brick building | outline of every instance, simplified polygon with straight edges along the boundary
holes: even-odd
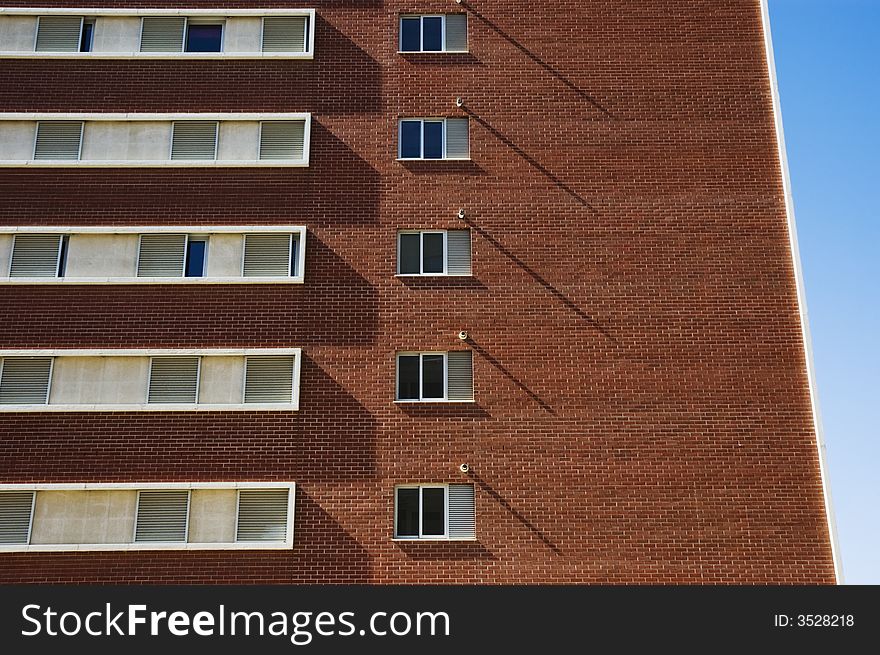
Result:
[[[839,574],[824,469],[766,11],[760,0],[477,1],[323,0],[312,2],[104,2],[44,1],[36,9],[0,4],[0,582],[374,583],[834,583]]]

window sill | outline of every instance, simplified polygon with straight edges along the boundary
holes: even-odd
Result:
[[[153,60],[157,59],[168,60],[214,60],[233,59],[238,60],[247,59],[251,60],[270,59],[295,59],[310,60],[314,59],[313,53],[291,52],[268,53],[258,52],[116,52],[44,52],[19,51],[0,51],[0,58],[63,59],[80,59]]]
[[[83,552],[106,551],[140,551],[163,550],[287,550],[293,547],[292,540],[288,542],[246,542],[224,543],[151,543],[101,544],[8,544],[0,545],[0,552]]]
[[[104,278],[47,278],[36,277],[32,278],[8,278],[0,279],[0,285],[134,285],[141,284],[146,285],[169,284],[304,284],[304,277],[227,277],[193,277],[171,278],[136,277]]]
[[[451,55],[470,54],[468,50],[451,50],[429,51],[406,51],[398,50],[397,53],[401,55]]]
[[[395,275],[395,277],[408,278],[432,278],[459,277],[472,277],[472,274],[462,274],[440,273],[433,273],[411,274],[401,274],[399,273]]]
[[[411,543],[428,542],[432,543],[443,542],[473,542],[477,541],[476,537],[409,537],[411,538],[403,537],[393,537],[391,542],[402,542]]]
[[[445,158],[402,158],[398,157],[395,161],[402,162],[425,162],[429,163],[438,162],[450,161],[454,162],[471,161],[471,157],[461,158],[453,158],[449,157]]]
[[[125,404],[42,404],[0,405],[0,413],[73,412],[215,412],[240,411],[299,411],[298,404],[284,403],[215,404],[169,403],[134,404],[127,403]]]
[[[308,159],[299,159],[295,160],[273,160],[269,161],[259,160],[8,160],[0,161],[0,167],[11,168],[17,167],[38,168],[76,168],[80,167],[115,168],[125,167],[144,168],[183,168],[204,167],[208,168],[227,167],[306,167],[310,165]]]
[[[466,400],[431,399],[426,400],[395,400],[394,403],[404,405],[411,405],[415,404],[418,405],[441,404],[464,404],[475,403],[474,399]]]

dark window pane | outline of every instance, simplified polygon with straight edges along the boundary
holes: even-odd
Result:
[[[443,157],[443,123],[438,121],[424,123],[424,159],[439,159]]]
[[[396,535],[402,537],[415,536],[419,536],[419,489],[397,489],[397,516]]]
[[[81,52],[90,52],[92,48],[93,33],[95,24],[90,22],[84,22],[82,26],[80,49]]]
[[[399,263],[399,273],[404,274],[416,274],[420,273],[420,234],[400,234],[400,240]]]
[[[401,142],[400,147],[400,158],[421,158],[421,121],[402,121],[401,126],[400,138]]]
[[[423,20],[423,51],[442,51],[442,17],[425,17]]]
[[[443,273],[443,234],[433,233],[423,234],[423,246],[424,268],[425,273]]]
[[[401,21],[400,47],[401,51],[411,52],[420,50],[420,18],[403,18]]]
[[[295,277],[298,273],[298,264],[297,260],[298,250],[298,238],[293,238],[291,247],[290,270],[290,275]]]
[[[405,355],[398,357],[398,399],[403,400],[419,400],[419,355]]]
[[[445,490],[441,488],[422,488],[422,534],[426,536],[437,536],[445,534]]]
[[[204,276],[204,269],[206,249],[206,241],[190,240],[187,244],[187,249],[185,269],[185,277],[200,277]]]
[[[66,268],[66,262],[68,251],[68,247],[69,237],[65,235],[61,240],[61,248],[60,253],[57,273],[58,277],[64,277]]]
[[[204,25],[197,24],[189,26],[187,31],[186,48],[186,52],[220,52],[222,40],[222,25]]]
[[[436,399],[444,397],[444,355],[426,355],[422,357],[423,378],[422,389],[422,398]]]

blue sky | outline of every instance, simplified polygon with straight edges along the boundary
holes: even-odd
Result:
[[[877,195],[880,189],[877,161],[880,150],[880,0],[769,0],[773,38],[814,350],[819,395],[826,438],[834,510],[836,514],[845,581],[850,584],[880,584],[880,384],[880,214]]]

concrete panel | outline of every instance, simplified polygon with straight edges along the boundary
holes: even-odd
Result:
[[[253,121],[225,121],[220,123],[219,136],[218,159],[225,160],[256,160],[258,156],[259,122]]]
[[[262,21],[261,17],[231,17],[226,20],[224,39],[224,52],[239,52],[256,53],[261,51]]]
[[[192,543],[216,543],[221,542],[230,543],[234,541],[237,503],[237,492],[233,490],[205,490],[191,491],[189,530],[188,541]]]
[[[130,122],[120,121],[87,121],[84,128],[82,160],[125,160],[129,161],[158,160],[166,160],[170,158],[171,131],[171,122],[135,121]]]
[[[37,16],[1,16],[0,21],[0,51],[18,51],[34,52],[35,46],[37,22]]]
[[[240,356],[211,356],[202,358],[200,376],[199,402],[206,404],[222,403],[227,404],[239,404],[243,402],[243,396],[244,358]]]
[[[99,17],[96,20],[93,52],[139,52],[140,44],[141,19],[137,17]]]
[[[0,278],[8,278],[13,239],[13,235],[9,234],[0,234]]]
[[[138,242],[138,235],[98,234],[72,234],[69,239],[67,264],[65,278],[72,278],[134,277],[136,273],[136,265]],[[2,258],[2,248],[0,248],[0,258]]]
[[[128,403],[141,404],[146,403],[149,373],[149,357],[109,357],[59,357],[55,359],[50,398],[50,404],[124,404]]]
[[[208,246],[207,277],[240,277],[242,273],[243,239],[242,234],[216,234],[210,236]]]
[[[71,490],[67,491],[38,491],[36,498],[31,544],[91,544],[130,543],[133,539],[137,491],[121,490],[95,490],[83,491]]]
[[[34,146],[36,134],[36,121],[0,121],[0,160],[29,160],[33,158]]]

